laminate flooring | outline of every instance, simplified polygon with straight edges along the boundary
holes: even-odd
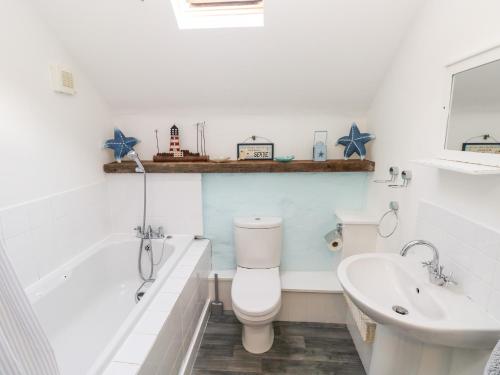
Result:
[[[267,353],[256,355],[246,352],[242,345],[241,338],[241,325],[232,312],[226,311],[223,316],[210,316],[197,356],[192,375],[239,375],[262,374],[341,375],[366,375],[350,335],[345,325],[337,324],[282,322],[274,322],[275,337],[273,346]]]

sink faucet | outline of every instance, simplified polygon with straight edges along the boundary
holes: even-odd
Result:
[[[456,285],[456,283],[453,279],[451,274],[446,276],[443,272],[444,267],[439,264],[439,253],[436,247],[431,243],[427,241],[423,240],[413,240],[404,245],[400,252],[401,256],[406,256],[408,252],[412,247],[416,246],[421,245],[425,246],[429,248],[433,251],[433,257],[432,261],[422,262],[422,266],[426,267],[429,273],[429,278],[430,282],[436,285],[441,286],[446,286],[452,284]]]

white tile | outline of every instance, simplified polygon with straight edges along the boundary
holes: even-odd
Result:
[[[500,292],[498,291],[493,291],[491,295],[487,310],[493,317],[499,320],[500,320]]]
[[[489,257],[489,256],[485,255],[481,252],[476,250],[477,251],[471,250],[474,251],[474,257],[471,259],[472,271],[475,275],[488,285],[492,285],[494,276],[495,268],[497,263],[495,259]]]
[[[500,291],[500,262],[492,262],[496,265],[494,266],[495,268],[494,275],[492,285],[495,290]]]
[[[72,208],[72,204],[71,199],[72,197],[70,192],[63,192],[65,193],[58,194],[54,196],[50,199],[50,203],[54,219],[60,218],[67,215],[71,212]]]
[[[61,264],[59,260],[59,255],[55,247],[55,242],[54,231],[52,225],[45,225],[32,230],[33,242],[35,244],[34,251],[34,255],[37,263],[38,275],[41,277],[51,272]]]
[[[183,290],[186,283],[187,283],[188,277],[177,278],[169,277],[166,281],[162,288],[161,287],[160,293],[181,293]]]
[[[39,279],[36,260],[35,256],[33,239],[31,233],[27,233],[6,239],[6,252],[11,262],[22,285],[25,287],[31,284]]]
[[[13,237],[27,232],[30,230],[28,212],[27,207],[23,205],[5,210],[1,212],[3,234],[5,238]]]
[[[161,311],[147,310],[143,315],[135,327],[134,330],[135,333],[145,334],[149,334],[158,335],[166,320],[168,316],[168,312]]]
[[[190,277],[193,272],[194,268],[194,266],[192,266],[178,265],[171,274],[170,277],[175,278],[186,278]]]
[[[160,293],[156,295],[149,308],[150,311],[160,312],[164,312],[168,314],[173,308],[180,294],[174,293]]]
[[[31,203],[27,205],[27,209],[30,227],[33,229],[51,224],[53,219],[51,207],[49,199],[44,199]]]
[[[190,266],[195,267],[198,262],[200,258],[200,255],[198,254],[192,254],[188,253],[183,257],[179,263],[179,266]]]
[[[106,369],[103,374],[104,375],[135,375],[139,372],[140,366],[136,364],[125,363],[117,362],[112,362]]]
[[[475,302],[482,308],[486,310],[492,290],[492,288],[475,276],[471,274],[464,282],[463,288],[465,293]]]
[[[122,362],[136,364],[141,364],[144,362],[156,339],[155,335],[138,334],[132,333],[127,339],[117,353],[113,359],[114,362]]]

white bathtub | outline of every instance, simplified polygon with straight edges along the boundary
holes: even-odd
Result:
[[[29,297],[54,349],[62,375],[101,374],[111,362],[124,343],[134,330],[136,325],[155,299],[162,287],[175,270],[176,266],[188,250],[196,243],[191,236],[176,235],[166,240],[153,240],[153,247],[157,255],[164,244],[165,252],[155,281],[139,303],[135,303],[135,292],[141,283],[137,268],[137,260],[140,240],[128,235],[114,235],[94,246],[53,273],[31,286],[27,291]],[[137,370],[142,366],[138,363]],[[203,254],[200,250],[200,259]]]

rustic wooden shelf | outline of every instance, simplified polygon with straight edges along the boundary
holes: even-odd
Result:
[[[279,173],[302,172],[373,172],[375,168],[375,162],[367,160],[351,159],[353,160],[329,160],[325,162],[315,162],[308,160],[298,160],[286,163],[271,161],[230,161],[225,163],[205,162],[163,162],[143,161],[143,165],[148,173]],[[134,162],[128,161],[120,163],[114,162],[103,165],[105,173],[134,173],[136,166]]]

